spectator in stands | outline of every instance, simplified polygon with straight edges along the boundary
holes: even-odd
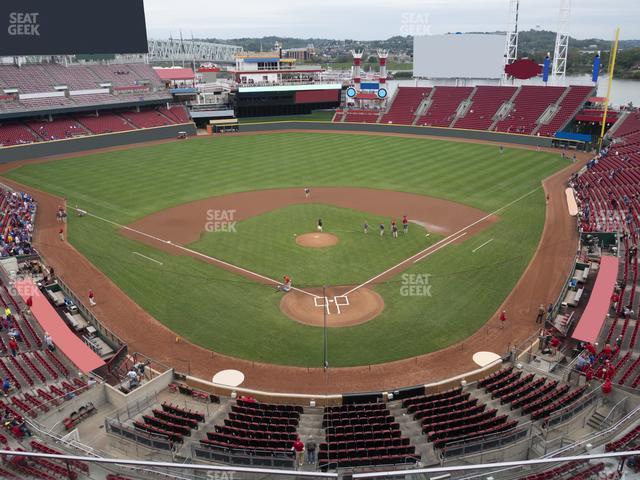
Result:
[[[2,384],[2,390],[5,396],[8,396],[8,394],[11,389],[11,384],[8,378],[5,377]]]
[[[310,436],[306,444],[307,456],[307,462],[310,464],[315,465],[316,461],[316,452],[317,446],[312,436]]]
[[[582,355],[580,355],[577,360],[576,363],[576,368],[578,371],[582,371],[589,367],[589,361]]]
[[[632,315],[633,317],[634,312],[632,308],[632,305],[628,305],[626,306],[625,306],[623,311],[625,319],[630,319]]]
[[[617,305],[620,297],[619,297],[618,293],[614,292],[611,297],[611,302],[613,310],[615,310],[617,309]]]
[[[11,428],[12,432],[15,437],[20,439],[24,437],[25,435],[31,437],[32,433],[28,427],[26,426],[26,422],[22,419],[15,418],[11,423],[12,427]]]
[[[17,342],[21,342],[22,340],[20,335],[20,331],[16,328],[14,327],[10,329],[8,333],[9,338],[14,338]]]
[[[8,347],[10,350],[12,356],[16,358],[19,348],[18,344],[15,339],[16,338],[11,338],[8,342]]]
[[[43,346],[47,348],[51,351],[55,351],[55,346],[51,337],[48,332],[44,332],[43,342]]]
[[[304,456],[305,448],[304,444],[298,436],[292,446],[291,450],[295,453],[296,459],[296,464],[298,469],[302,468],[304,461]]]

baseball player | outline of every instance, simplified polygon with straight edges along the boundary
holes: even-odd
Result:
[[[384,232],[385,228],[384,223],[380,223],[379,228],[380,236],[383,236],[384,234]]]
[[[394,220],[394,222],[392,224],[392,237],[394,238],[398,238],[398,229],[397,225]]]
[[[365,219],[363,226],[364,233],[366,234],[368,233],[369,225],[367,221]]]
[[[277,285],[276,288],[276,292],[281,291],[288,292],[291,290],[292,286],[291,278],[287,275],[283,275],[283,281],[282,283]]]
[[[407,215],[403,215],[402,222],[403,229],[403,233],[406,234],[408,233],[408,226],[409,228],[408,222],[409,224],[408,220]]]
[[[308,187],[307,186],[304,190],[305,196],[306,199],[310,198],[311,192],[310,188]]]
[[[323,232],[323,222],[321,218],[319,218],[317,224],[317,231],[319,232]]]

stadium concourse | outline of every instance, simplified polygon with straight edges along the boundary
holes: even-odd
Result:
[[[486,350],[487,340],[491,338],[492,349],[500,354],[506,353],[509,347],[524,341],[536,332],[535,316],[540,299],[552,300],[562,288],[565,276],[559,274],[548,277],[548,271],[569,273],[575,250],[577,234],[564,200],[564,190],[567,178],[581,167],[578,163],[562,170],[545,181],[544,187],[550,198],[543,235],[533,260],[503,306],[510,311],[509,328],[501,328],[497,317],[490,319],[482,329],[460,344],[420,357],[373,366],[331,369],[327,372],[320,368],[313,369],[277,366],[241,360],[211,352],[182,340],[177,343],[175,334],[146,313],[73,248],[66,244],[60,245],[55,217],[56,210],[63,200],[43,192],[27,189],[31,193],[37,196],[42,214],[38,216],[35,243],[47,260],[75,291],[84,292],[89,284],[98,298],[104,299],[95,308],[95,314],[119,336],[126,341],[132,351],[153,352],[156,360],[181,370],[185,368],[184,362],[176,364],[175,358],[188,358],[191,375],[210,380],[219,370],[232,369],[241,371],[245,377],[243,386],[270,392],[323,393],[341,393],[347,391],[384,390],[445,379],[479,367],[472,359],[474,353]],[[578,154],[581,161],[588,160],[587,154]],[[13,164],[2,166],[2,171],[17,166]],[[17,188],[26,187],[6,182]]]

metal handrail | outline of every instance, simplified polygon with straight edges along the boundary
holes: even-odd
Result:
[[[356,479],[386,477],[422,474],[461,472],[472,470],[486,470],[497,467],[520,467],[528,465],[542,465],[576,461],[587,461],[597,459],[626,458],[631,456],[640,455],[640,451],[636,450],[624,452],[615,452],[561,457],[550,459],[542,458],[544,459],[523,460],[485,464],[465,465],[445,467],[435,467],[411,470],[407,470],[380,472],[360,473],[353,474],[352,478]],[[483,476],[487,475],[485,471]]]
[[[119,459],[119,458],[88,457],[69,455],[62,455],[13,450],[6,450],[2,449],[0,452],[0,458],[9,455],[16,457],[41,458],[46,459],[66,461],[75,461],[105,465],[127,466],[139,467],[146,466],[171,470],[187,469],[197,471],[237,472],[241,473],[270,474],[294,477],[325,478],[338,478],[338,473],[295,470],[265,469],[242,467],[221,466],[200,464],[190,464],[187,466],[183,464],[171,462],[154,462],[142,460]],[[640,454],[640,451],[636,452],[631,452],[628,454]]]
[[[623,424],[640,412],[640,406],[628,414],[614,425],[602,431],[589,435],[582,439],[571,444],[548,453],[542,456],[541,458],[555,458],[554,456],[568,451],[584,444],[591,443],[595,439],[601,436],[607,435],[617,429]],[[510,467],[497,470],[493,472],[485,472],[481,474],[465,477],[458,480],[470,480],[480,476],[485,477],[489,474],[493,474],[502,473],[511,470],[517,469],[517,467]],[[556,463],[558,460],[554,460]]]
[[[88,446],[80,442],[75,441],[71,442],[56,434],[51,430],[46,430],[37,422],[32,419],[25,419],[25,420],[33,430],[37,432],[40,437],[52,439],[54,443],[58,443],[63,445],[63,448],[79,450],[85,454],[97,458],[110,458],[109,454],[96,448]],[[147,468],[131,467],[132,469],[146,474],[151,473],[157,475],[164,475],[177,480],[190,480],[190,479],[160,472]],[[108,466],[104,469],[114,468]]]
[[[606,425],[609,420],[609,418],[617,408],[620,404],[625,403],[628,399],[628,397],[625,397],[621,400],[615,405],[614,406],[607,415],[602,421],[602,425]]]

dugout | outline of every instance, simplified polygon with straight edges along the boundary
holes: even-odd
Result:
[[[240,131],[239,123],[237,117],[232,119],[220,119],[210,120],[207,129],[208,133],[226,133],[231,132],[235,133]]]

